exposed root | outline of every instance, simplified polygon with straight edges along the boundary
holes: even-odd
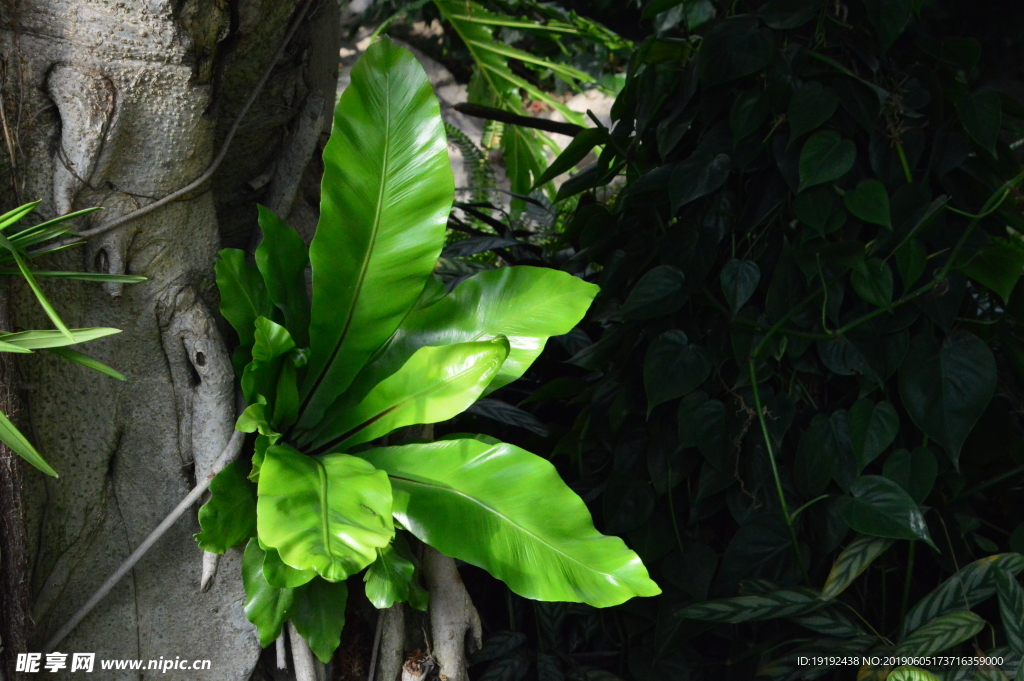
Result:
[[[425,544],[422,559],[423,571],[430,594],[429,613],[434,645],[433,656],[440,668],[439,678],[449,681],[468,681],[466,653],[478,650],[482,643],[482,632],[480,618],[461,579],[453,559]]]
[[[315,658],[307,643],[298,632],[290,621],[287,626],[296,681],[326,681],[326,674],[324,666]]]

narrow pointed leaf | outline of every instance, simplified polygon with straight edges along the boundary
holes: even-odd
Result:
[[[310,333],[311,355],[306,379],[300,393],[303,400],[301,424],[307,427],[318,422],[324,411],[347,387],[369,357],[387,340],[416,302],[443,247],[447,218],[454,197],[454,184],[439,105],[424,71],[410,52],[385,39],[370,46],[352,70],[350,83],[336,107],[333,132],[325,149],[320,220],[309,253],[313,271],[313,294]]]
[[[265,553],[259,546],[257,540],[254,538],[249,540],[243,555],[242,568],[242,579],[246,597],[244,611],[248,620],[256,626],[260,643],[265,648],[278,638],[293,600],[293,591],[289,589],[280,589],[272,587],[264,577],[262,567]]]
[[[6,237],[0,235],[0,245],[9,250],[23,277],[35,296],[38,302],[51,321],[63,335],[70,339],[74,339],[71,333],[41,289],[31,271],[25,263],[21,253],[17,249]]]
[[[34,447],[4,414],[0,411],[0,440],[16,453],[40,471],[54,477],[58,477],[56,471],[48,464]]]
[[[374,449],[359,455],[388,472],[395,490],[395,516],[412,534],[446,554],[482,568],[506,583],[515,593],[531,599],[588,603],[599,608],[616,605],[632,597],[657,595],[660,591],[637,556],[619,538],[603,536],[594,528],[589,512],[579,497],[567,487],[550,462],[509,444],[490,445],[476,440],[463,439]]]
[[[84,328],[69,330],[71,338],[61,332],[45,330],[36,330],[11,333],[0,333],[0,341],[23,348],[31,350],[48,348],[61,347],[77,343],[89,341],[122,332],[120,329],[108,328]]]
[[[1012,572],[995,567],[992,571],[996,583],[1002,622],[1010,649],[1018,656],[1024,656],[1024,591]]]
[[[51,277],[69,280],[76,280],[93,282],[112,283],[125,283],[129,284],[142,282],[147,280],[145,276],[127,275],[116,275],[88,272],[66,271],[32,270],[34,276],[39,277]],[[9,275],[18,274],[19,270],[7,269],[0,269],[0,275]]]
[[[94,370],[121,381],[127,380],[125,376],[111,367],[80,352],[64,347],[50,348],[50,352],[62,358],[73,362],[90,369]]]
[[[820,596],[821,600],[830,600],[835,598],[843,591],[880,555],[894,542],[890,539],[863,535],[858,537],[845,548],[836,560],[829,574]]]
[[[269,209],[259,204],[259,223],[264,236],[255,253],[255,261],[265,281],[270,300],[284,313],[284,324],[299,347],[308,347],[310,304],[306,288],[305,271],[309,264],[308,250],[300,235]]]
[[[288,615],[296,630],[305,640],[319,660],[325,664],[329,663],[340,642],[340,636],[345,624],[345,614],[348,592],[346,582],[332,583],[317,577],[305,585],[294,589],[294,600]]]
[[[300,570],[315,570],[328,581],[339,581],[357,572],[375,560],[376,549],[388,545],[394,533],[391,511],[391,492],[386,473],[376,470],[363,460],[344,454],[309,457],[285,445],[275,445],[268,448],[261,466],[258,486],[257,527],[260,541],[276,549],[284,563]]]
[[[899,644],[894,654],[898,656],[927,656],[944,651],[970,638],[979,632],[986,624],[984,619],[969,610],[943,615],[924,625],[903,639]]]
[[[22,205],[11,210],[0,216],[0,231],[11,225],[16,223],[34,210],[42,201],[37,201]]]
[[[705,621],[734,623],[763,620],[804,614],[823,607],[824,603],[818,598],[820,594],[810,589],[800,588],[775,590],[761,594],[709,601],[688,606],[676,612],[679,618]]]
[[[201,531],[194,536],[201,549],[210,552],[220,554],[254,536],[256,532],[256,490],[238,462],[231,462],[212,479],[209,487],[211,494],[210,498],[200,509],[198,515]]]
[[[452,418],[471,405],[491,381],[508,354],[509,344],[503,336],[491,340],[421,348],[395,373],[382,381],[355,405],[343,397],[326,416],[324,426],[302,442],[308,442],[317,451],[337,450],[344,451],[353,446],[370,441],[402,426],[417,424],[434,423]]]

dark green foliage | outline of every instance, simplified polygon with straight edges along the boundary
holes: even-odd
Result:
[[[536,633],[542,618],[511,601],[496,617],[512,617],[540,679],[542,655],[619,651],[601,666],[624,679],[854,678],[856,669],[798,665],[798,655],[984,653],[1004,655],[1007,678],[1020,662],[1021,554],[1024,538],[1020,483],[1024,462],[1019,415],[1024,389],[1021,185],[1022,167],[1011,144],[1024,130],[1024,107],[997,87],[990,56],[956,24],[951,3],[891,0],[715,2],[716,18],[690,26],[691,2],[646,2],[656,35],[636,45],[600,161],[561,186],[559,198],[576,196],[579,203],[561,238],[546,253],[549,264],[601,285],[602,291],[581,327],[559,341],[562,362],[548,360],[494,395],[549,422],[551,459],[586,501],[654,570],[664,595],[600,613],[577,607],[567,611],[557,644]],[[864,669],[861,678],[884,679],[889,670]],[[565,665],[565,678],[585,678],[583,669]],[[555,165],[560,169],[579,159],[578,148]],[[536,449],[536,437],[519,427],[518,435]],[[929,678],[924,671],[905,670],[903,678]]]

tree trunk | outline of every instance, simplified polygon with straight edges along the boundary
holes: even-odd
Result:
[[[212,180],[195,191],[75,248],[51,257],[46,267],[145,275],[146,283],[128,286],[46,281],[47,293],[70,327],[111,326],[124,333],[79,348],[127,375],[123,384],[41,352],[20,363],[29,436],[62,477],[53,480],[26,468],[24,486],[26,555],[33,600],[30,650],[38,650],[178,502],[228,441],[235,417],[234,378],[216,313],[213,260],[221,245],[250,244],[257,201],[270,202],[286,219],[294,207],[298,222],[308,225],[316,210],[302,201],[299,182],[331,117],[337,61],[338,7],[334,0],[316,0],[278,63],[269,62],[302,4],[270,0],[6,0],[0,11],[4,128],[0,197],[5,211],[20,201],[42,199],[35,220],[94,205],[105,209],[79,220],[79,230],[99,227],[188,185],[208,168],[237,113],[267,67],[275,69]],[[238,551],[226,553],[209,592],[199,593],[201,555],[191,535],[198,530],[194,513],[176,524],[56,650],[97,653],[97,659],[210,659],[210,679],[247,679],[256,664],[260,648],[243,613]],[[32,297],[22,292],[12,305],[15,324],[23,328],[49,328]],[[138,672],[105,672],[104,679],[142,678]],[[196,679],[196,673],[169,671],[163,678]]]

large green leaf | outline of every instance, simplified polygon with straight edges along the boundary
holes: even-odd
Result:
[[[281,310],[284,316],[284,325],[289,331],[299,347],[307,347],[309,342],[310,305],[305,282],[305,271],[309,264],[308,250],[300,235],[269,209],[259,204],[259,224],[263,233],[263,238],[255,253],[255,261],[265,281],[270,300]]]
[[[994,394],[997,379],[996,362],[991,350],[981,339],[967,331],[955,330],[947,336],[941,345],[929,334],[921,334],[912,340],[899,372],[899,387],[904,406],[915,424],[927,435],[943,447],[956,464],[962,445]]]
[[[268,448],[261,466],[258,486],[257,527],[260,541],[276,549],[284,563],[299,570],[315,570],[328,581],[340,581],[376,560],[376,549],[388,545],[394,533],[391,511],[391,491],[386,474],[376,470],[361,459],[344,454],[309,457],[285,445],[275,445]]]
[[[387,608],[397,602],[422,601],[425,591],[417,584],[415,574],[416,570],[413,563],[399,555],[392,545],[379,550],[377,559],[367,570],[364,576],[365,592],[368,599],[378,609]]]
[[[294,599],[288,615],[297,632],[303,637],[319,660],[325,664],[329,663],[334,652],[340,644],[340,636],[345,624],[345,614],[348,592],[346,582],[332,583],[320,578],[316,578],[302,586],[294,589]]]
[[[317,452],[332,450],[344,451],[351,447],[374,439],[402,426],[438,422],[452,418],[466,409],[479,397],[499,369],[509,352],[509,342],[502,336],[490,340],[422,348],[414,353],[400,370],[380,382],[362,399],[355,403],[343,396],[325,416],[324,425],[299,441]]]
[[[509,340],[510,352],[484,392],[490,392],[521,377],[542,351],[548,338],[568,333],[582,318],[598,291],[598,287],[561,271],[547,268],[516,266],[481,272],[461,282],[452,292],[433,303],[412,312],[403,322],[381,356],[361,372],[352,387],[353,394],[363,395],[384,378],[393,374],[420,348],[486,340],[504,336]]]
[[[932,545],[927,525],[918,506],[902,488],[894,482],[878,475],[866,475],[856,479],[850,487],[850,496],[837,498],[837,507],[841,515],[853,529],[867,535],[897,539],[921,539]]]
[[[969,564],[934,589],[911,609],[904,620],[902,631],[903,636],[920,627],[925,623],[947,613],[962,610],[975,605],[992,596],[996,591],[995,570],[1004,570],[1013,575],[1020,573],[1024,567],[1024,556],[1016,553],[1007,553],[988,556]]]
[[[597,607],[613,606],[635,596],[653,596],[661,592],[637,556],[619,538],[602,536],[594,527],[588,511],[580,498],[566,486],[550,462],[509,444],[492,445],[476,440],[464,439],[375,449],[359,454],[391,476],[395,497],[394,515],[418,538],[450,556],[484,568],[522,596],[539,600],[585,602]]]
[[[238,462],[231,462],[214,477],[209,486],[211,497],[200,509],[198,515],[201,531],[194,536],[202,550],[219,554],[223,554],[226,550],[249,539],[256,534],[256,491]]]
[[[325,150],[320,219],[309,253],[313,272],[313,291],[308,372],[300,393],[303,400],[301,423],[305,428],[318,422],[329,405],[342,393],[372,354],[389,338],[417,300],[443,247],[446,223],[455,191],[439,105],[423,69],[412,54],[386,39],[371,45],[351,71],[351,81],[336,107],[333,130]]]
[[[225,249],[219,252],[219,259],[215,262],[216,279],[221,298],[220,312],[237,333],[241,348],[250,347],[254,341],[254,323],[259,316],[270,316],[271,305],[265,283],[258,269],[246,261],[245,251],[237,249]]]
[[[256,539],[252,538],[248,543],[243,554],[242,569],[242,580],[246,597],[244,611],[248,620],[256,626],[260,643],[264,648],[269,645],[280,636],[282,626],[286,620],[287,612],[293,602],[293,590],[275,588],[268,583],[263,574],[264,551],[260,547]]]
[[[265,552],[263,567],[263,574],[268,583],[275,588],[294,588],[304,585],[318,576],[315,570],[299,570],[285,564],[281,559],[276,549],[265,545],[260,546]]]

